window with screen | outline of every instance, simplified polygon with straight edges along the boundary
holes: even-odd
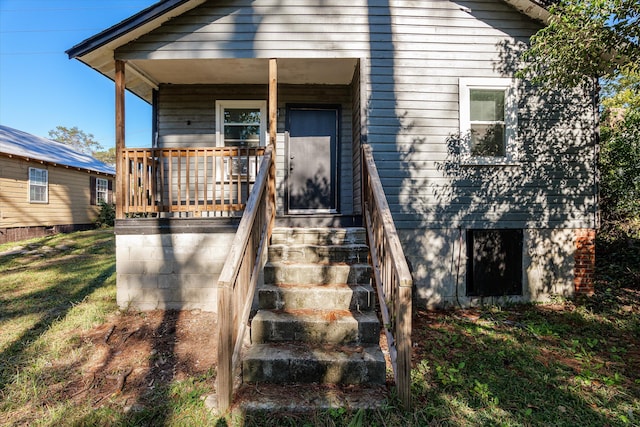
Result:
[[[219,101],[216,103],[217,115],[217,146],[248,147],[264,146],[266,123],[266,101]]]

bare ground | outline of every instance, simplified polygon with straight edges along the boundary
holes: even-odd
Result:
[[[81,345],[90,345],[93,349],[90,356],[79,370],[82,374],[69,378],[67,387],[59,398],[81,401],[91,400],[94,408],[106,405],[128,409],[139,409],[153,405],[154,390],[164,388],[172,382],[194,377],[208,377],[212,391],[215,387],[215,375],[209,375],[216,370],[217,351],[216,314],[197,310],[189,311],[167,311],[158,310],[149,312],[125,312],[114,315],[105,322],[83,334]],[[254,385],[241,386],[235,399],[235,405],[259,403],[256,408],[310,407],[317,403],[317,407],[330,406],[359,406],[359,402],[374,401],[383,402],[389,388],[382,386],[369,387],[353,386],[325,385],[283,386],[261,384],[259,387]],[[386,338],[381,334],[381,344],[386,355]]]
[[[95,349],[80,370],[81,375],[71,379],[65,393],[67,399],[92,399],[94,406],[99,407],[107,402],[125,407],[152,405],[151,397],[154,390],[166,386],[173,381],[208,375],[215,366],[217,352],[216,345],[216,314],[198,311],[159,311],[143,312],[127,312],[112,316],[107,322],[90,330],[82,336],[83,345],[89,344]]]

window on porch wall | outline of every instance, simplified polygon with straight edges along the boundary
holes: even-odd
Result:
[[[229,101],[216,101],[216,117],[217,121],[216,132],[217,146],[250,147],[265,146],[266,134],[266,101],[253,100],[253,101]]]
[[[266,117],[267,102],[260,100],[223,100],[216,102],[216,140],[217,146],[232,147],[252,148],[266,145]],[[255,180],[256,168],[256,159],[252,158],[249,162],[246,158],[232,158],[230,163],[226,163],[224,173],[227,178],[248,176],[251,181]]]

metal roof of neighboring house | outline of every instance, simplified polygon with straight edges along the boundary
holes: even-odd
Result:
[[[116,170],[109,166],[89,155],[75,151],[70,146],[5,126],[0,125],[0,152],[6,155],[42,161],[48,163],[67,167],[76,168],[107,174],[114,175]]]

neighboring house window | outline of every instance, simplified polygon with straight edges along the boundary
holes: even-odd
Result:
[[[33,168],[29,168],[29,201],[32,203],[48,203],[48,170],[44,169]]]
[[[460,131],[463,141],[462,154],[464,163],[475,164],[505,164],[517,161],[518,149],[516,145],[517,121],[517,105],[515,85],[514,80],[506,78],[464,78],[459,80],[460,114]]]
[[[522,230],[467,230],[467,287],[466,292],[467,296],[489,296],[522,295],[522,250],[523,234]]]
[[[96,200],[98,204],[103,203],[101,202],[108,203],[108,182],[106,179],[98,178],[96,180]]]
[[[216,112],[217,124],[216,128],[217,142],[218,146],[250,147],[265,146],[266,118],[266,101],[216,101]]]
[[[107,203],[111,203],[112,181],[104,178],[98,178],[91,176],[90,179],[90,205],[97,205],[103,202]]]

